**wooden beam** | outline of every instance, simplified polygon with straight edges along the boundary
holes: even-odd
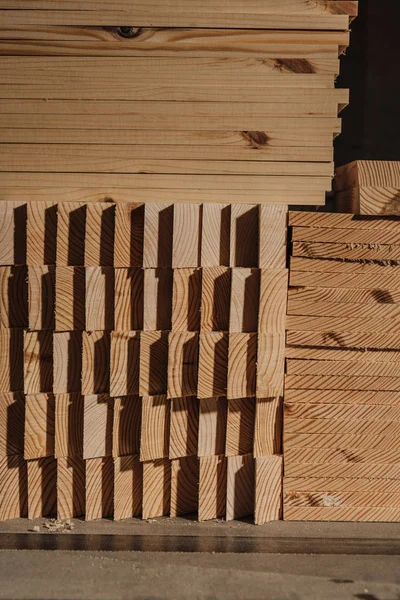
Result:
[[[0,205],[0,245],[1,249],[0,258],[0,265],[14,265],[16,261],[15,250],[15,243],[14,239],[16,231],[15,223],[16,215],[16,210],[21,206],[21,202],[8,201]]]
[[[200,327],[201,280],[202,276],[202,272],[199,268],[175,268],[173,271],[173,285],[172,308],[172,331],[199,331]]]
[[[231,290],[231,269],[221,266],[214,267],[202,267],[201,318],[201,331],[228,331],[229,327],[230,296]]]
[[[227,389],[228,351],[228,334],[223,332],[200,332],[199,357],[197,394],[198,398],[215,398],[221,396],[226,396]]]
[[[254,457],[263,457],[281,453],[283,421],[283,402],[281,397],[272,397],[270,398],[256,398],[255,403],[254,442],[253,453]]]
[[[114,291],[114,327],[116,331],[137,330],[143,329],[144,311],[144,270],[138,267],[132,267],[128,268],[118,268],[114,269],[115,288]]]
[[[143,246],[144,224],[144,204],[138,203],[127,203],[125,204],[116,204],[115,209],[114,262],[114,267],[141,267],[143,264]]]
[[[259,333],[258,337],[257,356],[256,394],[258,398],[266,398],[283,396],[284,378],[285,339],[285,333]]]
[[[51,392],[53,387],[53,337],[51,331],[44,331],[32,332],[26,331],[24,335],[24,390],[26,394],[34,394]]]
[[[198,358],[199,334],[195,332],[169,332],[168,369],[168,397],[173,398],[180,398],[186,396],[195,396],[197,392],[198,374]]]
[[[85,261],[84,257],[85,253],[86,206],[81,202],[59,202],[57,206],[57,243],[56,262],[57,266],[83,266]]]
[[[199,503],[199,461],[197,456],[189,456],[178,458],[171,461],[171,490],[170,517],[174,517],[197,512]]]
[[[288,418],[311,419],[346,420],[359,419],[370,421],[392,421],[396,422],[400,420],[400,407],[396,406],[374,405],[368,405],[352,404],[342,405],[338,404],[334,405],[327,404],[299,403],[291,403],[285,402],[285,414]],[[354,423],[355,428],[358,423]]]
[[[400,403],[400,393],[396,391],[395,392],[381,391],[356,391],[350,394],[345,390],[298,390],[289,388],[285,390],[285,400],[290,403],[342,404],[358,404],[385,405],[398,406]],[[361,365],[359,372],[364,368]],[[386,363],[382,363],[383,368]]]
[[[86,267],[86,329],[89,331],[97,331],[112,330],[114,327],[114,269],[111,267]]]
[[[201,267],[229,266],[230,254],[230,204],[216,204],[210,203],[202,207],[202,225],[201,248]],[[218,148],[219,153],[222,150]]]
[[[24,333],[22,329],[0,329],[0,356],[2,368],[0,371],[0,392],[20,391],[24,391]]]
[[[287,239],[287,206],[281,205],[260,205],[259,210],[259,267],[271,269],[284,269],[286,265]]]
[[[72,457],[66,458],[57,458],[57,518],[62,520],[85,515],[85,462],[80,458]]]
[[[140,450],[141,425],[142,405],[142,399],[138,396],[123,396],[125,397],[114,398],[113,431],[113,442],[112,453],[113,457],[128,456],[138,455]]]
[[[203,456],[199,458],[199,496],[198,517],[199,521],[209,520],[224,517],[226,512],[227,471],[226,457],[222,455],[216,456]]]
[[[394,187],[400,187],[400,178],[399,174],[400,168],[400,161],[361,160],[349,163],[336,169],[335,184],[335,190],[340,191],[360,186],[371,187],[387,186]]]
[[[167,394],[168,355],[168,332],[164,331],[142,331],[140,334],[140,361],[139,384],[139,394],[142,396],[155,396]]]
[[[144,271],[144,283],[143,302],[144,306],[143,323],[143,329],[151,331],[171,330],[172,301],[173,289],[173,276],[172,269],[168,268],[157,268],[153,269],[147,268]]]
[[[257,205],[251,205],[247,206],[240,204],[232,204],[231,209],[230,261],[230,266],[235,267],[258,268],[259,239],[255,232],[259,232],[259,211]]]
[[[168,453],[170,426],[170,400],[165,396],[143,397],[142,401],[141,429],[140,458],[141,461],[151,461],[168,457]]]
[[[142,519],[148,519],[166,515],[168,514],[170,509],[171,487],[171,461],[167,459],[161,459],[143,463],[143,494]]]
[[[55,278],[56,272],[54,266],[28,266],[28,310],[29,330],[36,330],[47,329],[54,330],[55,326]]]
[[[2,266],[0,269],[0,327],[7,328],[28,328],[28,296],[27,273],[26,267],[12,266]]]
[[[199,457],[207,457],[225,454],[225,447],[227,420],[227,400],[223,397],[200,399],[199,404],[200,409],[199,418],[198,448],[197,453]]]
[[[389,362],[385,363],[379,362],[365,362],[360,369],[360,361],[353,361],[305,360],[286,360],[286,373],[289,375],[309,375],[314,376],[318,375],[329,376],[360,376],[360,372],[363,376],[374,377],[378,376],[385,377],[400,377],[400,364],[395,362]]]
[[[318,302],[322,301],[328,304],[340,302],[354,305],[361,304],[365,305],[370,304],[382,306],[400,304],[400,294],[394,289],[388,290],[384,288],[380,289],[368,289],[337,287],[309,287],[305,288],[289,288],[288,293],[289,301],[293,300]]]
[[[64,266],[60,267],[56,267],[55,282],[56,289],[55,300],[55,326],[57,331],[81,330],[85,329],[85,270],[83,267],[75,267]]]
[[[132,456],[126,456],[114,458],[114,520],[118,520],[135,517],[141,514],[143,474],[142,473],[142,466],[137,455]]]
[[[335,478],[314,477],[310,478],[285,477],[283,481],[283,488],[285,496],[293,493],[291,492],[339,492],[375,492],[382,490],[382,480],[378,479],[359,478],[349,479],[339,477]],[[398,481],[386,479],[384,483],[386,493],[397,493],[399,489]]]
[[[27,264],[33,267],[37,267],[45,265],[56,265],[57,227],[57,214],[58,208],[54,201],[49,201],[27,202]]]
[[[23,393],[0,393],[0,457],[15,455],[23,455],[24,451],[25,406],[25,401]]]
[[[27,495],[27,463],[20,454],[7,457],[0,457],[0,476],[2,483],[0,490],[0,521],[28,516]]]
[[[288,507],[284,506],[284,520],[291,521],[291,520],[298,521],[339,521],[378,522],[398,522],[400,519],[400,509],[396,508],[366,507],[357,507],[353,508],[347,507]]]
[[[84,397],[84,419],[83,442],[83,458],[88,459],[112,456],[112,437],[113,415],[113,401],[108,395],[91,395]]]
[[[111,352],[110,379],[110,394],[115,397],[117,396],[138,395],[139,389],[140,342],[139,333],[134,331],[117,332],[111,331]]]
[[[231,294],[230,305],[229,328],[230,333],[235,332],[250,333],[257,332],[260,295],[260,270],[247,268],[232,268],[231,273]]]
[[[57,496],[57,461],[51,457],[46,457],[27,461],[28,504],[28,519],[34,519],[44,517],[48,517],[56,514]]]
[[[53,393],[69,393],[81,391],[82,357],[82,332],[76,331],[70,332],[53,332]]]
[[[68,458],[75,457],[82,458],[83,454],[83,433],[84,411],[84,398],[78,393],[72,394],[55,394],[55,450],[54,454],[56,458]]]
[[[282,517],[282,487],[283,465],[283,456],[270,456],[266,457],[255,457],[255,523],[260,525],[268,522],[280,520]]]
[[[226,516],[227,521],[251,515],[254,513],[254,460],[251,454],[237,456],[231,456],[227,457],[227,493]]]
[[[286,464],[308,463],[319,464],[325,463],[330,464],[349,464],[356,459],[358,463],[367,463],[391,465],[397,465],[400,453],[400,448],[389,448],[389,441],[387,447],[381,450],[374,448],[358,448],[351,450],[344,448],[337,449],[333,448],[313,448],[295,447],[285,449],[285,458]]]
[[[110,332],[106,331],[84,331],[82,334],[82,369],[81,390],[83,395],[87,395],[109,393],[110,387]]]
[[[113,503],[114,491],[114,465],[111,457],[89,459],[85,461],[86,473],[86,494],[85,503],[86,507],[85,520],[87,521],[112,516],[114,511]]]
[[[254,427],[255,417],[255,399],[251,398],[243,398],[241,399],[229,400],[227,404],[228,409],[227,414],[226,446],[225,451],[226,456],[232,456],[248,454],[253,452]]]
[[[347,421],[343,419],[337,419],[331,420],[323,418],[302,419],[298,417],[292,418],[286,415],[285,420],[285,433],[293,433],[316,434],[347,434],[360,435],[358,434],[377,436],[383,435],[388,436],[398,436],[400,429],[398,422],[393,423],[380,419],[371,420],[363,419],[354,419]]]
[[[292,228],[292,241],[297,241],[320,242],[325,243],[330,242],[352,244],[371,244],[400,245],[400,234],[397,229],[366,229],[362,228],[352,229],[305,227],[300,227],[296,226]]]
[[[173,228],[174,217],[173,213],[174,207],[171,203],[145,204],[144,213],[144,234],[143,265],[145,268],[172,267]]]
[[[229,337],[228,366],[227,391],[227,396],[228,400],[237,398],[252,397],[256,395],[256,367],[257,345],[257,334],[249,333],[231,333]]]
[[[85,266],[104,266],[113,266],[115,226],[115,206],[108,203],[97,203],[86,206],[85,256]],[[84,169],[83,162],[80,167]],[[62,170],[66,170],[66,164]]]
[[[189,204],[175,203],[173,211],[173,234],[172,257],[172,265],[173,269],[193,267],[200,267],[201,238],[201,204]]]
[[[285,352],[286,358],[302,359],[346,361],[379,362],[383,363],[389,361],[396,362],[400,360],[400,352],[397,350],[392,350],[384,348],[382,350],[374,349],[365,349],[365,346],[358,349],[347,349],[338,347],[326,348],[312,348],[287,345]]]
[[[260,278],[260,287],[259,306],[258,329],[259,333],[272,333],[281,334],[285,333],[286,314],[288,285],[288,269],[282,269],[276,270],[268,269],[261,269]]]
[[[182,398],[176,398],[171,400],[170,424],[169,451],[169,458],[174,459],[197,455],[198,447],[199,423],[199,401],[194,397],[186,397]]]

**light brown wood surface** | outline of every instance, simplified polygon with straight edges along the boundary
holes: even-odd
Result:
[[[0,458],[0,476],[3,483],[0,489],[0,520],[5,520],[28,516],[27,495],[27,465],[20,454],[15,456],[4,457]]]
[[[84,422],[83,439],[83,459],[90,459],[111,456],[112,452],[112,437],[113,415],[113,399],[106,395],[90,395],[84,397],[84,414],[83,418]]]
[[[170,400],[165,396],[154,396],[152,397],[142,397],[142,404],[141,427],[140,452],[140,461],[149,461],[168,457],[168,453],[170,426]]]
[[[195,332],[170,332],[169,337],[168,362],[168,398],[178,398],[186,396],[195,396],[197,392],[198,366],[198,360],[199,334]]]
[[[173,235],[172,258],[172,267],[175,269],[189,267],[196,267],[200,266],[200,245],[201,241],[200,234],[200,228],[201,206],[194,204],[184,204],[178,203],[174,205],[173,216]],[[177,167],[174,166],[174,172],[177,172]]]
[[[153,396],[162,395],[167,393],[168,355],[168,333],[165,331],[142,331],[140,334],[140,360],[139,383],[139,394],[142,396]]]
[[[81,330],[85,329],[85,270],[83,267],[57,266],[55,275],[56,281],[55,310],[55,323],[56,331],[60,331]]]
[[[221,396],[226,396],[227,387],[228,349],[228,334],[223,332],[201,332],[199,339],[199,354],[197,394],[198,398],[215,398]]]
[[[201,267],[229,266],[230,246],[230,213],[231,209],[229,204],[215,204],[211,203],[202,207],[201,258]],[[220,158],[224,149],[218,149]],[[208,154],[209,158],[212,155]]]
[[[55,266],[28,266],[28,317],[30,330],[55,329]]]
[[[110,332],[106,331],[84,331],[82,334],[82,369],[81,388],[82,394],[87,395],[108,393],[110,389]]]
[[[201,456],[199,459],[199,494],[198,515],[199,521],[221,518],[225,515],[226,509],[227,471],[226,457],[222,455],[214,456]]]
[[[53,387],[53,339],[52,332],[48,331],[31,332],[26,331],[24,335],[24,390],[26,394],[35,394],[51,392]]]
[[[54,454],[56,458],[71,458],[76,457],[83,458],[83,434],[84,412],[84,398],[77,392],[72,394],[55,394],[55,450]]]
[[[260,300],[260,269],[231,268],[231,295],[229,319],[229,332],[237,332],[248,333],[257,332],[259,304]]]
[[[231,333],[229,337],[228,364],[227,391],[227,399],[232,399],[250,397],[256,396],[256,367],[257,345],[257,334],[251,333]]]
[[[142,519],[149,519],[169,514],[170,509],[171,489],[171,461],[167,459],[160,459],[143,463],[143,492]]]
[[[282,456],[270,456],[266,457],[258,457],[254,459],[255,479],[255,524],[263,524],[267,522],[276,521],[281,519],[282,511],[282,483],[283,461]]]
[[[198,445],[197,453],[199,457],[207,457],[225,454],[225,447],[227,420],[227,400],[223,397],[215,398],[199,399],[199,422]]]
[[[86,491],[85,503],[86,507],[85,520],[92,520],[112,516],[113,512],[114,478],[114,469],[113,460],[110,456],[105,458],[93,458],[85,461]]]
[[[253,453],[254,457],[263,457],[281,453],[283,420],[282,415],[283,410],[281,397],[257,398],[255,401],[254,440]]]
[[[173,277],[172,269],[168,268],[144,268],[143,319],[143,330],[171,330],[172,301]]]
[[[255,418],[255,398],[241,398],[243,399],[229,400],[227,404],[227,419],[226,442],[225,452],[226,456],[233,456],[253,453],[254,426]]]
[[[171,461],[171,489],[170,516],[173,517],[197,512],[199,501],[199,459],[195,456],[186,456],[188,457],[178,458]]]
[[[193,267],[175,268],[173,272],[172,316],[172,330],[177,332],[190,331],[199,331],[200,327],[201,278],[202,274],[201,270]],[[187,252],[183,251],[181,263],[187,262],[191,262],[189,258],[185,259]],[[197,243],[192,235],[188,235],[187,243]],[[175,255],[176,260],[180,257]]]
[[[288,276],[288,269],[275,270],[271,269],[261,269],[260,274],[260,290],[259,307],[258,330],[261,333],[277,333],[282,334],[285,330],[285,324],[287,300]]]
[[[57,461],[51,457],[46,457],[27,461],[28,516],[29,519],[34,519],[42,517],[47,517],[56,514],[57,494],[57,488],[56,484],[57,476]]]
[[[25,408],[25,399],[23,393],[0,393],[0,457],[15,455],[23,455],[24,451]]]
[[[125,397],[114,398],[113,425],[112,437],[113,435],[112,453],[113,457],[129,456],[138,455],[140,450],[141,425],[142,405],[142,399],[138,396],[123,396]]]
[[[139,373],[140,351],[140,341],[139,332],[131,331],[119,332],[111,331],[111,348],[110,352],[111,356],[110,367],[110,394],[113,396],[118,396],[137,395],[139,390]]]
[[[282,205],[260,205],[259,222],[259,267],[271,269],[283,269],[286,265],[287,224],[287,207]]]
[[[141,514],[142,488],[142,466],[137,455],[114,458],[114,520],[118,520],[135,517]]]
[[[190,456],[196,456],[198,448],[199,424],[199,400],[195,397],[186,397],[182,398],[176,398],[171,400],[169,446],[169,459],[175,459]]]
[[[62,520],[77,517],[82,517],[85,513],[85,463],[81,458],[73,457],[66,458],[58,458],[56,462],[57,464],[57,518]]]
[[[256,386],[256,396],[259,398],[278,397],[283,395],[284,377],[285,336],[283,333],[259,333],[257,337],[257,363]]]
[[[82,363],[82,332],[76,331],[70,332],[53,332],[53,393],[66,393],[79,392],[81,389]],[[90,393],[95,392],[92,389]]]
[[[216,266],[212,267],[202,267],[202,274],[201,319],[201,331],[228,331],[229,327],[230,307],[231,279],[231,269],[223,266]]]
[[[253,514],[254,508],[254,460],[251,454],[247,454],[240,456],[231,456],[227,457],[227,492],[226,515],[226,520],[228,521]]]

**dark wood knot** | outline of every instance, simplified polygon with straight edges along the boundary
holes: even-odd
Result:
[[[117,33],[120,37],[127,38],[132,38],[136,37],[141,34],[142,28],[140,27],[122,26],[117,28]]]

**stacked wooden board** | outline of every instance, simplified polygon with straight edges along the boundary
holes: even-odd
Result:
[[[284,435],[284,519],[291,520],[376,521],[400,521],[400,454],[398,441],[400,428],[400,341],[400,222],[395,218],[371,218],[346,214],[291,212],[289,219],[292,230],[292,253],[290,265],[290,284],[288,300]]]
[[[0,0],[0,200],[103,201],[107,199],[144,202],[218,202],[306,204],[323,204],[333,173],[332,138],[341,131],[338,113],[348,102],[347,90],[335,89],[335,79],[339,71],[339,56],[349,43],[349,22],[357,14],[357,2],[350,0],[285,0],[230,0],[188,0],[171,3],[164,0],[135,3],[120,0],[109,3],[76,0]]]
[[[141,514],[145,519],[166,514],[173,516],[198,511],[201,520],[224,516],[228,519],[254,514],[257,523],[280,518],[282,493],[281,416],[284,373],[284,345],[287,286],[286,253],[286,207],[277,205],[163,204],[99,203],[1,202],[0,213],[0,519],[57,514],[60,519],[83,514],[87,520],[112,515],[116,520]]]
[[[400,214],[400,161],[355,161],[336,169],[335,185],[337,209],[341,212],[365,215],[382,215],[391,216]]]

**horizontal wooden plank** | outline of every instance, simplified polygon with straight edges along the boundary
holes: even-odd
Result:
[[[400,387],[400,380],[398,377],[372,376],[337,376],[305,375],[287,375],[285,381],[285,387],[299,389],[330,389],[353,390],[392,391],[397,391]]]
[[[289,301],[318,302],[371,305],[392,306],[400,303],[400,293],[394,289],[388,291],[384,289],[364,289],[317,287],[311,287],[307,288],[290,288],[288,293]]]
[[[400,361],[400,352],[397,350],[390,350],[386,348],[381,350],[373,349],[365,349],[365,347],[358,349],[344,349],[340,347],[322,348],[304,347],[287,345],[285,351],[286,358],[300,359],[317,360],[344,361],[350,360],[353,361],[360,361],[360,370],[363,363],[372,362],[385,362]],[[303,334],[299,333],[300,337]]]
[[[38,26],[0,27],[0,54],[6,55],[109,56],[163,56],[180,54],[178,56],[230,56],[245,57],[259,55],[269,59],[297,59],[294,61],[278,62],[277,67],[287,70],[303,68],[309,70],[313,68],[313,58],[321,58],[337,51],[342,52],[349,44],[349,32],[333,31],[280,31],[257,29],[250,30],[242,29],[233,30],[221,29],[198,29],[129,27],[125,29],[120,27],[77,27],[61,26]]]
[[[285,477],[283,483],[284,493],[295,492],[333,492],[337,491],[342,492],[359,492],[368,491],[366,492],[382,491],[383,484],[386,493],[398,493],[400,490],[400,481],[392,480],[385,480],[384,484],[380,479],[357,478],[353,479],[341,478],[342,477],[333,478],[315,477],[307,478]]]
[[[353,391],[350,395],[347,390],[286,389],[285,392],[285,400],[289,403],[305,403],[328,404],[345,404],[388,405],[396,406],[400,405],[400,391],[390,392],[392,391]],[[396,365],[398,363],[387,363],[388,365],[392,364]],[[302,362],[315,362],[313,361],[299,361]]]
[[[350,244],[311,242],[294,242],[292,246],[292,252],[293,256],[303,256],[313,258],[330,258],[356,260],[400,261],[400,246],[377,245],[361,244]]]
[[[125,173],[151,174],[155,173],[176,174],[212,174],[282,176],[333,176],[333,163],[240,160],[239,159],[225,160],[220,149],[212,149],[207,157],[208,147],[198,149],[185,146],[172,146],[172,148],[161,146],[146,147],[136,146],[78,146],[63,144],[58,145],[32,144],[0,144],[0,171],[46,172]]]
[[[320,375],[329,376],[334,375],[355,376],[359,375],[371,377],[379,376],[384,377],[400,377],[400,363],[396,362],[385,362],[387,363],[371,362],[367,363],[360,366],[359,361],[347,361],[311,360],[287,360],[286,365],[286,371],[288,375]]]
[[[352,244],[387,245],[400,245],[400,228],[395,228],[392,230],[383,230],[345,229],[302,227],[293,227],[292,232],[292,240],[297,241],[328,242]]]
[[[400,187],[400,161],[361,160],[352,162],[337,168],[335,179],[335,190],[340,191],[360,186],[367,187],[377,187],[381,186]]]
[[[343,348],[356,349],[354,348],[371,349],[371,348],[389,350],[400,350],[400,340],[398,334],[394,333],[390,333],[342,332],[338,334],[327,332],[287,331],[287,344],[292,345],[315,346]]]
[[[400,522],[400,509],[396,508],[378,507],[308,507],[288,507],[284,505],[284,520],[289,521],[337,521],[350,522],[354,521],[363,522]]]
[[[227,154],[218,154],[218,157],[226,156],[237,161],[242,157],[247,160],[299,160],[290,157],[301,155],[304,160],[333,161],[332,133],[307,131],[298,132],[282,129],[263,131],[224,131],[188,130],[136,129],[132,130],[116,129],[112,130],[102,129],[19,129],[2,128],[0,138],[1,143],[64,144],[96,144],[140,146],[150,148],[154,146],[162,146],[162,152],[174,151],[173,146],[178,146],[195,158],[194,152],[206,153],[207,158],[226,150]]]
[[[295,257],[290,257],[290,269],[293,271],[303,271],[325,273],[342,273],[363,274],[367,275],[372,274],[386,274],[393,275],[400,274],[400,265],[389,264],[389,265],[379,263],[381,262],[370,263],[351,261],[311,258]]]
[[[387,332],[396,333],[400,332],[400,319],[396,318],[382,318],[356,317],[352,318],[307,316],[289,315],[286,319],[286,327],[288,330],[301,331],[308,331],[325,332],[340,339],[340,332]]]
[[[400,465],[375,464],[371,463],[356,463],[352,464],[334,463],[324,463],[320,464],[312,463],[299,463],[293,464],[289,463],[285,463],[285,475],[289,477],[331,477],[364,478],[368,477],[373,478],[377,478],[382,480],[391,479],[400,479]]]
[[[384,464],[388,465],[391,464],[395,465],[400,463],[400,448],[392,447],[389,439],[386,439],[387,445],[385,449],[367,448],[368,449],[354,448],[355,449],[341,448],[337,449],[331,448],[301,448],[299,447],[285,448],[285,464],[310,463],[320,464],[324,463],[331,464],[365,463]]]
[[[380,230],[390,231],[399,229],[400,221],[399,216],[391,215],[387,216],[383,215],[361,215],[319,212],[293,211],[289,211],[288,222],[289,226],[309,227],[335,229]]]
[[[297,493],[287,492],[284,496],[284,505],[287,507],[347,507],[383,507],[396,509],[400,509],[400,491],[395,493],[386,493],[383,485],[380,491],[373,492],[369,491],[365,492],[337,492],[333,494],[319,493]]]
[[[334,317],[351,318],[360,311],[364,319],[378,319],[385,318],[400,319],[400,304],[382,304],[378,303],[374,304],[366,304],[361,307],[356,304],[341,302],[331,302],[318,301],[314,302],[310,301],[306,302],[298,301],[294,298],[289,299],[287,311],[288,315],[297,315],[323,317]]]
[[[385,450],[392,448],[400,449],[400,441],[396,437],[364,435],[338,434],[289,434],[284,435],[284,443],[285,453],[290,449],[296,448],[300,450],[302,448],[311,448],[316,449],[323,448],[331,451],[341,449],[343,453],[348,455],[350,451],[357,451],[368,449],[374,452],[380,450]]]
[[[299,272],[293,271],[290,272],[290,280],[289,282],[291,286],[304,286],[330,288],[354,288],[358,290],[388,290],[387,293],[390,297],[390,290],[400,290],[400,274],[396,274],[397,270],[388,269],[389,272],[368,274],[328,273]]]
[[[351,419],[352,420],[340,419],[333,420],[327,419],[301,419],[297,417],[292,418],[287,416],[284,421],[284,429],[285,433],[324,434],[341,434],[381,436],[394,436],[398,437],[400,432],[400,423],[381,420]],[[363,477],[361,473],[355,476]],[[316,474],[307,476],[320,476]]]
[[[284,402],[285,415],[291,418],[308,419],[347,420],[363,420],[374,421],[379,420],[392,422],[395,421],[400,421],[400,408],[397,406],[392,407],[384,405],[363,405],[359,404],[345,405],[316,404],[310,403],[305,404]],[[347,378],[350,379],[369,379],[364,377],[355,378]],[[388,378],[375,378],[378,379],[390,379]],[[398,378],[391,378],[396,380],[398,383]],[[325,379],[334,379],[326,377]]]
[[[399,188],[387,185],[380,187],[370,187],[362,186],[341,192],[337,192],[335,198],[338,209],[342,212],[355,212],[367,215],[386,214],[397,214],[397,205]]]

